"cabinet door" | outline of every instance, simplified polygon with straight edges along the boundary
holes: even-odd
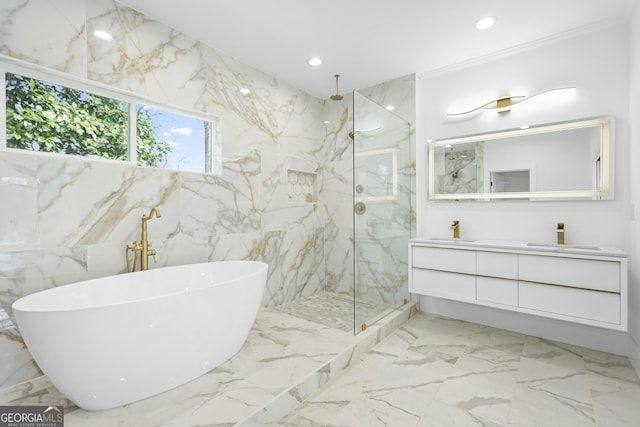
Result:
[[[475,251],[467,250],[452,249],[412,246],[412,266],[427,269],[455,272],[469,274],[475,274],[476,265],[475,256]]]
[[[483,301],[500,304],[514,306],[518,306],[518,282],[514,280],[478,276],[476,279],[477,293],[476,295],[478,300]]]
[[[620,294],[540,284],[519,282],[519,303],[520,307],[580,318],[615,324],[620,324]]]
[[[475,300],[475,277],[470,275],[451,273],[442,271],[412,268],[412,289],[409,291],[421,294],[434,296],[458,300],[470,301]]]
[[[620,262],[610,261],[546,256],[524,255],[519,255],[519,277],[521,281],[556,284],[564,286],[613,292],[620,292]]]

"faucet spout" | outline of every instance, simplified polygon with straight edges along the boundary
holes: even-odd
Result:
[[[455,239],[460,238],[460,222],[457,220],[453,220],[451,226],[450,224],[450,229],[454,230],[453,231],[453,238]]]
[[[160,218],[161,216],[160,211],[155,207],[151,209],[148,216],[143,214],[142,218],[143,220],[144,221],[152,219],[155,213],[156,218]]]
[[[560,245],[564,245],[565,243],[565,232],[564,223],[559,223],[558,222],[556,232],[557,230],[557,244]]]

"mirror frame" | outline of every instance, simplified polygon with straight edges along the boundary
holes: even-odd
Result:
[[[600,200],[609,196],[610,190],[611,152],[611,117],[598,117],[589,119],[532,126],[526,129],[515,129],[433,141],[428,143],[428,200],[432,201],[447,200],[451,201],[468,200],[521,199],[587,199]],[[601,168],[599,190],[577,190],[518,192],[490,193],[436,193],[435,188],[435,149],[443,146],[482,141],[493,140],[577,129],[589,127],[599,127],[600,131]]]

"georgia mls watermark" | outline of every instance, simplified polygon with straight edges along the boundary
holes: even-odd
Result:
[[[0,427],[63,427],[64,423],[64,406],[0,406]]]

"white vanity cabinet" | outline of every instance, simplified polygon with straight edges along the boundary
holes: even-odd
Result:
[[[547,247],[539,248],[517,243],[449,242],[436,242],[412,240],[409,245],[409,292],[542,316],[623,331],[627,331],[627,258],[623,252],[613,248],[594,250],[566,247]]]

